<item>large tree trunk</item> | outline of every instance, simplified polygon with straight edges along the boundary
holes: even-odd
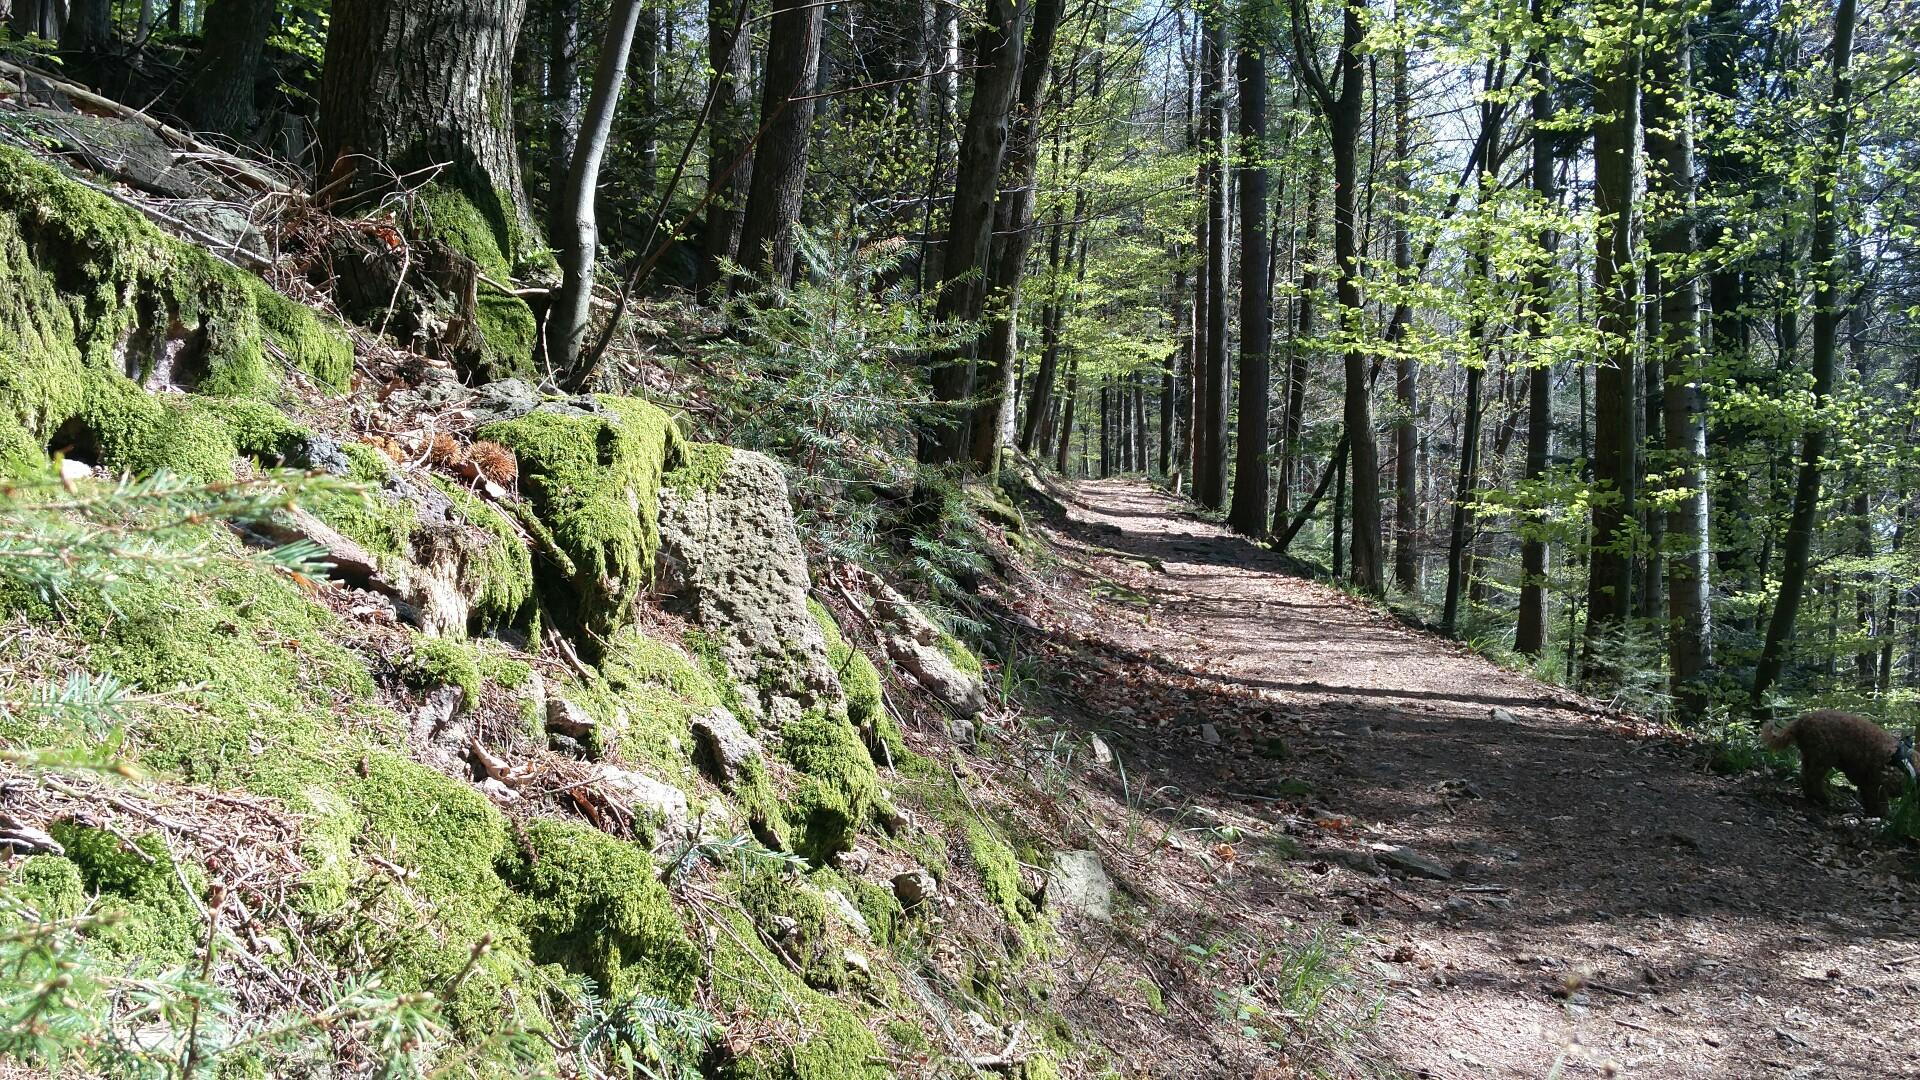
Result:
[[[1546,474],[1551,454],[1552,433],[1550,327],[1552,312],[1551,277],[1558,246],[1558,233],[1549,226],[1542,231],[1537,259],[1528,276],[1528,307],[1526,319],[1529,354],[1527,436],[1525,478],[1538,483]],[[1556,164],[1552,131],[1554,105],[1551,78],[1543,43],[1528,57],[1534,83],[1531,99],[1531,181],[1539,212],[1550,215],[1559,209],[1554,171]],[[1547,596],[1549,553],[1546,541],[1537,535],[1527,535],[1521,546],[1522,574],[1516,623],[1515,650],[1524,656],[1537,657],[1545,651],[1548,625]],[[1542,27],[1546,0],[1533,0],[1533,22]]]
[[[1634,215],[1639,166],[1641,104],[1637,47],[1619,43],[1637,33],[1635,9],[1623,0],[1611,0],[1599,10],[1603,27],[1616,33],[1598,76],[1595,129],[1595,209],[1599,216],[1593,277],[1600,350],[1595,372],[1595,436],[1585,652],[1588,672],[1610,682],[1617,673],[1595,669],[1601,655],[1614,656],[1608,646],[1622,634],[1632,598],[1632,537],[1636,503],[1636,459],[1634,373],[1638,307]]]
[[[113,0],[71,0],[59,40],[62,52],[81,54],[97,52],[111,43],[113,35]]]
[[[320,90],[319,136],[323,168],[345,162],[356,169],[356,187],[383,190],[392,175],[440,167],[436,182],[465,196],[493,233],[501,254],[510,262],[523,255],[532,236],[505,102],[512,98],[511,61],[526,0],[339,0],[333,5]]]
[[[990,316],[975,381],[980,396],[972,411],[969,453],[975,470],[989,475],[997,468],[1011,401],[1009,384],[1018,350],[1018,312],[1025,267],[1032,244],[1040,139],[1039,123],[1047,102],[1050,61],[1055,37],[1065,6],[1064,0],[1035,0],[1030,39],[1026,46],[1015,117],[1003,170],[1005,180],[995,204],[991,256],[990,295],[986,298]],[[1097,99],[1102,91],[1104,71],[1100,54],[1095,53],[1091,95]]]
[[[15,0],[9,12],[9,26],[16,37],[36,36],[46,41],[56,41],[62,33],[61,6],[57,0]]]
[[[759,134],[739,245],[739,262],[749,273],[765,273],[771,285],[779,288],[791,283],[796,250],[795,235],[804,195],[807,159],[815,108],[813,97],[819,69],[823,7],[812,0],[774,0],[763,79]]]
[[[1227,49],[1223,14],[1207,13],[1202,38],[1202,101],[1204,117],[1203,159],[1207,164],[1207,206],[1204,380],[1196,387],[1204,392],[1197,404],[1200,445],[1194,487],[1195,498],[1202,506],[1217,509],[1224,505],[1227,479],[1227,411],[1231,376],[1226,351],[1227,207],[1227,174],[1224,154],[1227,126],[1225,63]]]
[[[579,36],[580,0],[552,0],[549,14],[545,91],[547,106],[549,141],[549,156],[547,175],[547,225],[550,242],[557,245],[568,228],[565,195],[581,114],[584,104],[579,73]]]
[[[570,385],[574,383],[590,321],[592,289],[598,253],[596,198],[599,177],[629,57],[646,0],[617,0],[610,9],[601,43],[592,92],[575,145],[566,188],[561,192],[567,227],[561,238],[560,260],[563,277],[561,287],[554,295],[548,318],[546,338],[548,364]]]
[[[1241,254],[1238,442],[1229,526],[1246,536],[1262,536],[1268,528],[1268,426],[1271,337],[1269,262],[1269,238],[1266,226],[1268,172],[1266,163],[1267,91],[1266,57],[1251,33],[1241,43],[1236,67],[1239,98],[1239,144],[1237,148],[1241,227]]]
[[[1063,476],[1068,475],[1068,465],[1078,396],[1078,356],[1069,359],[1058,436],[1056,470]]]
[[[748,0],[707,0],[708,59],[718,83],[708,126],[709,151],[707,189],[710,194],[696,281],[701,295],[710,294],[720,281],[722,261],[737,259],[752,165],[752,136],[750,36],[744,24]]]
[[[976,37],[976,79],[960,150],[935,317],[937,325],[950,326],[977,321],[983,314],[994,218],[994,204],[1024,57],[1025,0],[989,0],[987,16]],[[936,464],[960,461],[967,453],[972,428],[967,404],[973,393],[979,342],[970,341],[956,349],[941,350],[931,357],[930,379],[934,399],[944,412],[932,420],[932,430],[921,446],[921,460]]]
[[[185,97],[191,121],[202,130],[221,132],[237,139],[247,137],[254,125],[255,88],[265,47],[275,25],[278,0],[211,0],[206,13],[204,43],[198,66]]]
[[[1856,0],[1839,0],[1835,16],[1832,55],[1833,85],[1823,142],[1815,172],[1810,264],[1816,275],[1812,370],[1817,409],[1827,407],[1834,385],[1838,326],[1850,294],[1844,284],[1845,263],[1838,255],[1839,228],[1838,185],[1843,160],[1848,152],[1852,87],[1851,58],[1856,16]],[[1782,671],[1804,590],[1821,484],[1821,466],[1827,443],[1826,418],[1817,412],[1803,435],[1801,462],[1781,565],[1780,588],[1753,683],[1751,701],[1756,713],[1765,705],[1767,692]]]
[[[1649,201],[1661,215],[1651,234],[1651,248],[1658,267],[1660,324],[1658,342],[1665,386],[1659,388],[1664,416],[1667,487],[1661,498],[1666,507],[1668,656],[1671,694],[1681,720],[1699,719],[1708,703],[1701,678],[1711,661],[1711,636],[1705,410],[1700,295],[1695,268],[1694,177],[1689,40],[1685,25],[1674,12],[1649,56],[1646,139],[1649,166]],[[1657,391],[1650,381],[1649,397]]]

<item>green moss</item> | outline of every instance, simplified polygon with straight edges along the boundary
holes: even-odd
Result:
[[[892,947],[905,927],[904,912],[892,889],[857,877],[847,877],[832,869],[821,869],[812,873],[811,880],[817,887],[837,890],[850,901],[866,923],[873,943],[883,948]]]
[[[13,471],[29,463],[28,443],[43,446],[66,428],[90,427],[104,464],[130,468],[160,463],[195,476],[222,475],[226,464],[213,451],[221,440],[203,416],[147,398],[127,374],[145,378],[157,337],[165,335],[188,343],[179,361],[200,395],[257,396],[275,387],[283,360],[333,389],[345,389],[353,358],[347,337],[303,308],[271,292],[260,279],[219,261],[205,251],[169,238],[136,212],[79,185],[21,151],[0,146],[0,416],[6,419],[5,458]]]
[[[502,873],[524,899],[524,920],[536,962],[558,964],[572,972],[593,978],[603,997],[614,998],[637,992],[688,1003],[702,975],[701,957],[686,935],[665,888],[658,882],[652,861],[641,848],[581,825],[541,820],[527,826],[527,850],[508,862]]]
[[[977,656],[960,640],[949,634],[941,633],[937,641],[938,648],[962,671],[977,677],[984,677],[984,668]]]
[[[665,779],[691,786],[690,723],[693,717],[721,704],[721,696],[703,671],[684,653],[665,642],[650,638],[633,626],[617,631],[604,649],[597,671],[600,677],[589,683],[571,679],[562,695],[589,710],[599,725],[589,750],[597,757],[617,752],[627,760],[648,763]]]
[[[22,862],[6,885],[6,893],[15,901],[27,907],[42,921],[73,918],[85,907],[87,894],[81,869],[70,859],[59,855],[41,854],[32,856]]]
[[[689,442],[684,445],[684,456],[680,465],[663,475],[663,485],[677,489],[710,493],[719,488],[733,455],[733,448],[725,444]]]
[[[979,874],[988,900],[997,907],[1010,926],[1017,930],[1032,944],[1035,939],[1030,925],[1036,913],[1033,904],[1023,891],[1018,862],[1012,849],[977,820],[967,823],[965,834],[968,854]]]
[[[469,374],[479,382],[537,374],[533,365],[534,347],[539,329],[527,302],[499,287],[511,284],[518,251],[525,246],[513,225],[517,216],[509,200],[485,213],[470,194],[435,183],[420,191],[421,232],[471,258],[493,282],[481,281],[476,292],[476,315],[483,342],[481,367]]]
[[[100,897],[96,911],[109,920],[92,932],[92,937],[112,955],[144,965],[162,966],[183,961],[193,953],[200,940],[200,918],[191,898],[187,895],[165,842],[155,834],[135,839],[132,850],[113,832],[68,822],[56,822],[49,831],[65,847],[66,857],[78,871],[85,891]]]
[[[520,485],[536,520],[569,566],[545,559],[536,569],[535,580],[550,608],[584,629],[591,639],[603,640],[628,621],[630,609],[651,581],[658,542],[657,497],[661,474],[680,461],[681,440],[677,429],[665,411],[639,400],[603,396],[594,415],[544,410],[481,428],[475,436],[500,442],[515,451],[520,465]]]
[[[794,1044],[772,1039],[757,1040],[716,1072],[724,1080],[883,1080],[890,1075],[883,1065],[877,1041],[851,1008],[807,985],[768,950],[740,910],[721,911],[710,970],[710,987],[716,1000],[739,1004],[755,1015],[793,1019],[800,1037]]]
[[[433,638],[418,638],[415,644],[412,660],[415,676],[428,686],[455,686],[462,691],[461,711],[471,710],[478,704],[482,691],[482,676],[473,647],[465,642]]]
[[[821,710],[812,710],[785,724],[780,733],[779,755],[802,774],[794,792],[786,799],[786,819],[793,832],[793,850],[817,864],[823,864],[834,854],[852,848],[855,833],[866,821],[878,792],[878,778],[869,752],[847,720]]]
[[[530,619],[534,586],[532,555],[524,539],[500,510],[462,486],[435,474],[432,481],[452,501],[455,515],[461,522],[481,529],[489,534],[488,546],[470,575],[478,581],[479,590],[473,601],[473,614],[484,627],[498,627],[523,624]]]

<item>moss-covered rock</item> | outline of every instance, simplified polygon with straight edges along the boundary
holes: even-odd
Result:
[[[465,642],[444,639],[422,638],[416,642],[412,659],[415,678],[429,687],[454,687],[462,692],[462,711],[473,709],[481,699],[482,677],[475,649]]]
[[[554,557],[538,563],[535,579],[550,609],[586,632],[588,655],[597,656],[604,641],[629,620],[632,606],[654,579],[654,558],[659,545],[658,498],[662,473],[680,461],[681,439],[672,419],[660,408],[636,399],[602,396],[590,410],[564,405],[547,405],[520,417],[484,426],[475,435],[507,445],[518,456],[520,486],[532,507],[528,525],[548,543]]]
[[[246,454],[259,432],[251,428],[220,431],[232,417],[150,397],[136,383],[157,380],[215,397],[255,397],[275,388],[286,365],[330,388],[344,389],[352,373],[352,344],[338,328],[205,251],[166,236],[136,212],[78,184],[21,151],[0,146],[0,426],[8,429],[0,444],[6,467],[15,473],[37,467],[37,452],[60,440],[99,464],[132,469],[166,468],[201,477],[229,474],[233,450]]]
[[[526,828],[526,848],[505,864],[503,873],[522,898],[522,916],[536,960],[592,978],[602,995],[612,1000],[635,991],[685,1004],[703,976],[701,956],[687,937],[664,887],[658,882],[652,861],[642,849],[587,827],[554,821],[535,821]]]
[[[480,586],[472,598],[472,613],[482,629],[492,629],[529,623],[534,589],[532,554],[521,536],[501,510],[459,485],[439,476],[432,477],[435,485],[451,500],[456,521],[484,531],[488,539],[469,575]]]
[[[433,184],[420,191],[417,220],[425,237],[439,241],[472,260],[491,281],[480,281],[475,292],[476,318],[483,343],[479,365],[466,374],[478,383],[535,374],[534,357],[538,328],[531,308],[518,296],[500,288],[512,282],[516,265],[528,245],[512,226],[517,214],[487,215],[469,195],[447,185]]]
[[[833,855],[852,848],[855,834],[867,820],[878,792],[878,777],[869,752],[849,722],[837,714],[816,710],[787,723],[780,731],[778,754],[801,774],[796,788],[785,803],[793,850],[817,864],[823,864]]]

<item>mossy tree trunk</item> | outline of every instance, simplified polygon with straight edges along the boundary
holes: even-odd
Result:
[[[532,234],[511,130],[512,58],[525,10],[525,0],[337,0],[332,9],[319,97],[319,129],[322,169],[353,167],[355,190],[389,190],[401,176],[410,187],[432,180],[465,196],[484,219],[508,265],[526,255]],[[483,253],[467,252],[490,271]]]
[[[242,139],[251,132],[255,121],[255,88],[266,45],[275,24],[278,0],[210,0],[205,21],[204,47],[186,99],[192,122],[198,127]]]

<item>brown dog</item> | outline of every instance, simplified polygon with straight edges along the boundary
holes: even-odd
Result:
[[[1827,782],[1830,772],[1837,767],[1857,789],[1864,809],[1870,816],[1886,817],[1889,798],[1898,796],[1903,786],[1914,779],[1912,746],[1866,717],[1838,711],[1814,711],[1784,725],[1769,723],[1760,734],[1765,747],[1779,752],[1791,744],[1797,747],[1802,758],[1801,775],[1803,791],[1808,798],[1822,806],[1827,805]]]

